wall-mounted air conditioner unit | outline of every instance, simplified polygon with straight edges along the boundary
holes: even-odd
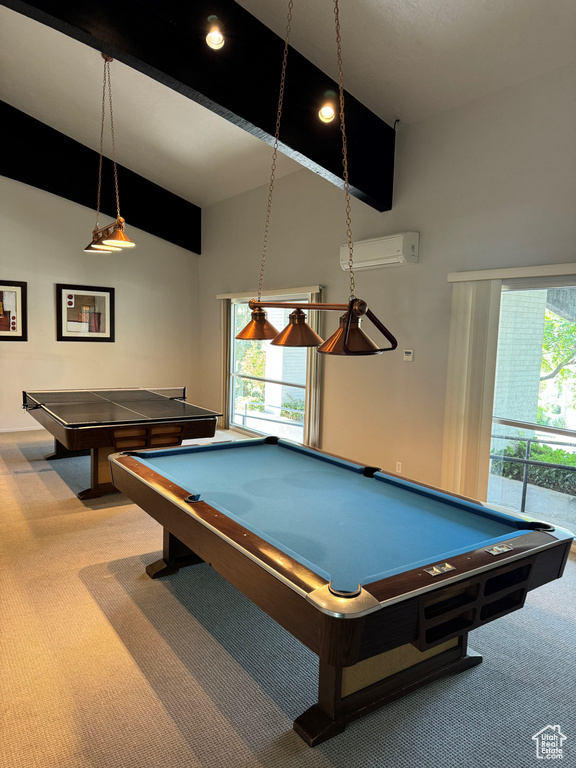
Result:
[[[373,268],[380,266],[397,264],[414,263],[418,262],[419,238],[419,232],[404,232],[395,235],[355,242],[353,249],[353,264],[355,270]],[[349,270],[349,250],[348,245],[342,245],[340,249],[340,263],[343,270]]]

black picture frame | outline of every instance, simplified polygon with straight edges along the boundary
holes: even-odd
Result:
[[[63,284],[56,284],[56,309],[57,341],[70,342],[115,342],[115,293],[114,288]]]
[[[28,341],[27,312],[27,283],[19,281],[0,280],[0,342],[9,341]]]

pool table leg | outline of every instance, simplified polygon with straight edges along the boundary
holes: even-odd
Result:
[[[152,578],[158,578],[172,574],[177,572],[180,568],[205,562],[176,537],[165,528],[163,530],[163,557],[146,567],[146,573]]]
[[[307,710],[294,721],[293,728],[309,746],[315,746],[335,736],[343,731],[348,723],[386,704],[446,675],[459,673],[481,663],[483,657],[467,647],[467,635],[458,639],[455,645],[414,665],[381,679],[370,681],[366,687],[345,696],[345,668],[332,666],[320,660],[319,669],[319,686],[318,703]]]

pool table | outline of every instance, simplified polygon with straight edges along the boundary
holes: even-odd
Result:
[[[459,672],[480,663],[482,658],[466,647],[468,632],[522,607],[528,591],[562,576],[573,534],[545,523],[528,521],[462,498],[278,438],[256,438],[227,443],[117,453],[110,457],[113,484],[164,527],[163,557],[145,569],[152,578],[174,573],[181,567],[205,561],[319,657],[318,701],[295,720],[294,729],[311,747],[341,732],[348,722],[445,674]]]

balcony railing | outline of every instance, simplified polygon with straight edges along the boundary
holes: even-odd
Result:
[[[492,434],[492,440],[513,441],[526,444],[525,457],[517,457],[501,454],[491,453],[489,458],[493,461],[515,463],[523,465],[520,513],[524,513],[526,508],[527,491],[529,483],[529,467],[533,466],[548,469],[555,469],[565,471],[569,473],[576,473],[576,466],[539,461],[531,458],[533,444],[544,444],[558,448],[567,447],[576,452],[576,431],[517,421],[509,419],[493,418],[494,423],[531,431],[552,434],[556,437],[567,438],[568,441],[547,440],[541,437],[529,437],[520,435]]]
[[[235,409],[233,417],[233,423],[246,428],[264,432],[270,434],[270,429],[263,429],[259,430],[253,423],[259,421],[268,425],[276,424],[282,427],[282,431],[285,433],[287,429],[291,433],[290,438],[298,442],[302,442],[304,425],[304,413],[300,410],[282,406],[272,406],[270,405],[262,406],[266,410],[250,410],[255,405],[250,403],[245,403],[242,410]],[[299,415],[301,420],[292,419],[281,416],[281,413],[291,413]],[[277,416],[272,412],[278,411]]]

